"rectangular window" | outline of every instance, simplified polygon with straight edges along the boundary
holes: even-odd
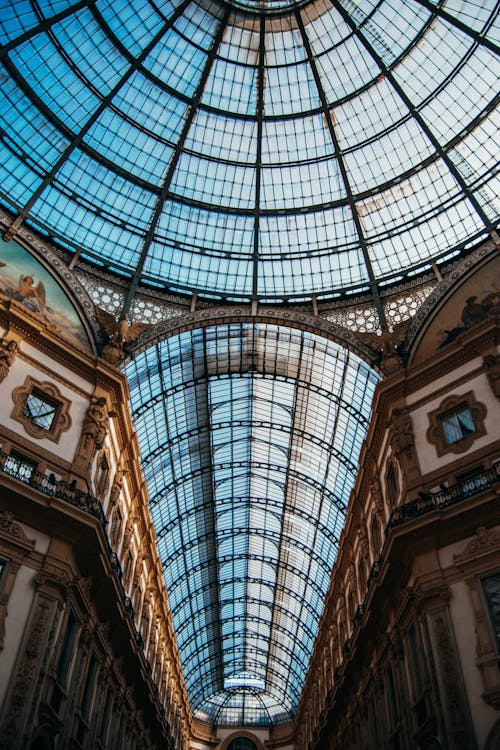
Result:
[[[31,392],[27,397],[23,411],[23,416],[31,421],[39,427],[50,432],[56,419],[60,404],[47,398],[42,392],[34,387]]]
[[[113,545],[117,545],[120,538],[123,521],[122,513],[117,506],[114,511],[112,516],[111,533],[111,541]]]
[[[440,417],[446,443],[450,445],[462,439],[475,432],[475,426],[472,414],[469,408],[465,405],[460,405],[457,409],[450,413],[444,415]]]
[[[89,665],[83,696],[82,695],[81,712],[82,714],[87,720],[90,714],[90,710],[95,678],[97,670],[97,663],[95,658],[93,655]]]
[[[73,614],[70,612],[66,626],[56,665],[55,684],[52,696],[51,703],[52,708],[57,712],[59,712],[65,693],[65,689],[69,683],[70,675],[70,668],[73,656],[76,637],[78,628],[78,624]]]
[[[111,703],[113,695],[110,687],[107,692],[103,711],[99,736],[101,743],[105,744],[106,740],[109,720],[111,707]]]
[[[4,468],[5,472],[24,482],[28,482],[32,479],[37,467],[37,463],[14,451],[11,452],[5,461]]]
[[[500,572],[482,580],[483,588],[488,607],[497,650],[500,652]]]
[[[387,700],[388,723],[391,730],[395,730],[398,720],[398,715],[395,689],[393,672],[390,666],[386,671]]]
[[[410,666],[411,676],[414,692],[414,697],[418,698],[422,690],[423,681],[422,676],[421,667],[415,628],[413,625],[408,631],[407,638]]]

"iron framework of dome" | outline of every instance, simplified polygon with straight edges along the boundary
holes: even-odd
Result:
[[[341,346],[313,334],[263,323],[238,323],[197,329],[174,336],[141,353],[126,367],[131,393],[131,404],[172,615],[191,706],[197,717],[216,725],[271,725],[292,720],[300,697],[356,473],[358,455],[366,432],[377,375],[367,364]]]
[[[146,288],[181,296],[196,294],[205,304],[225,302],[298,303],[359,295],[371,299],[383,328],[385,312],[379,295],[393,284],[453,259],[487,237],[498,219],[494,110],[498,99],[498,13],[494,2],[410,0],[173,0],[28,0],[10,3],[0,17],[0,64],[3,99],[0,109],[0,203],[11,214],[11,236],[24,223],[51,239],[78,270],[80,261],[125,280],[127,289],[116,315],[132,311],[136,295]],[[192,710],[214,724],[271,725],[294,717],[327,587],[377,376],[352,353],[315,335],[261,322],[219,325],[178,334],[147,349],[127,365],[133,412]]]
[[[494,174],[496,167],[493,110],[498,95],[495,71],[496,7],[492,1],[434,3],[429,0],[316,0],[295,3],[284,0],[192,1],[173,2],[94,0],[47,2],[14,2],[0,20],[2,39],[2,200],[19,222],[28,220],[67,250],[130,279],[128,309],[139,283],[215,299],[283,301],[361,292],[378,297],[380,287],[451,257],[485,237],[496,221]]]

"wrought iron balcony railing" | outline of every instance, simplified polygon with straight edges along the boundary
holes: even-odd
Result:
[[[500,479],[500,465],[496,464],[488,469],[483,469],[454,484],[447,487],[443,486],[438,492],[421,492],[418,498],[396,508],[392,511],[390,519],[386,529],[386,534],[391,529],[413,519],[417,518],[434,510],[440,510],[455,504],[467,498],[492,488]]]
[[[103,526],[107,523],[100,500],[90,494],[77,488],[75,479],[69,483],[63,480],[58,480],[53,473],[46,474],[37,470],[36,465],[29,460],[19,456],[6,453],[0,449],[0,471],[48,495],[62,499],[98,518]]]

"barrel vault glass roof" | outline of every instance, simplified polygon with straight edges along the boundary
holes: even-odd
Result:
[[[13,231],[25,221],[77,258],[129,280],[124,314],[143,285],[220,302],[299,302],[361,293],[378,299],[382,287],[454,257],[487,236],[499,219],[495,111],[498,100],[498,4],[491,0],[5,0],[0,7],[0,204],[12,214]],[[376,375],[351,352],[311,334],[269,324],[219,325],[180,334],[150,347],[127,365],[132,405],[182,661],[193,710],[200,717],[219,724],[277,724],[293,717],[303,683],[369,415]]]
[[[273,325],[242,323],[210,327],[179,334],[145,351],[127,366],[132,406],[174,624],[190,700],[196,716],[216,724],[276,724],[292,718],[300,696],[356,472],[358,456],[366,431],[377,374],[355,355],[336,344],[311,334]]]
[[[233,0],[20,0],[4,3],[0,17],[0,64],[2,79],[0,183],[3,203],[20,221],[27,220],[71,252],[131,279],[129,302],[138,283],[228,300],[300,300],[352,292],[377,293],[379,286],[429,267],[432,261],[446,260],[487,235],[498,218],[494,110],[497,100],[498,4],[491,0]]]

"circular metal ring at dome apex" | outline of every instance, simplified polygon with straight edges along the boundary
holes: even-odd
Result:
[[[296,8],[310,3],[314,3],[314,0],[220,0],[230,5],[245,13],[270,14],[289,12]]]
[[[0,20],[0,59],[4,105],[0,112],[0,203],[13,215],[12,235],[24,221],[42,232],[68,253],[129,280],[125,311],[129,310],[139,285],[208,300],[304,303],[314,297],[323,301],[343,296],[371,296],[379,307],[381,290],[454,259],[488,237],[500,214],[494,180],[497,158],[492,136],[498,85],[495,69],[497,9],[468,1],[459,6],[430,0],[313,0],[303,3],[265,0],[158,0],[71,0],[60,6],[41,0],[36,10],[12,2]]]

